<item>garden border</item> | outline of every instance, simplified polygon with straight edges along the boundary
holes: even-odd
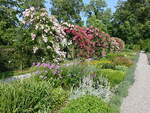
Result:
[[[135,75],[135,71],[139,57],[139,53],[137,53],[136,57],[135,55],[133,62],[134,60],[134,64],[130,67],[126,73],[126,76],[123,82],[119,85],[115,94],[110,101],[110,105],[115,109],[117,113],[120,113],[120,108],[123,101],[123,98],[127,96],[128,94],[128,90],[133,83],[134,83],[135,79],[134,80]]]

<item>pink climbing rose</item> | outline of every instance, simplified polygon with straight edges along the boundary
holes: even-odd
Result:
[[[32,33],[31,34],[32,40],[35,40],[36,36],[36,34]]]

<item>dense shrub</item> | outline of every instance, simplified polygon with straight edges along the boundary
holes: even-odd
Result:
[[[100,99],[94,96],[90,96],[86,95],[88,96],[84,96],[75,100],[70,101],[68,105],[63,109],[59,112],[61,113],[115,113],[112,108]]]
[[[115,65],[115,69],[118,70],[125,72],[129,69],[127,68],[129,67],[121,65],[117,65],[116,67]]]
[[[76,99],[81,97],[85,95],[92,95],[100,98],[103,99],[103,100],[108,102],[111,98],[113,94],[112,95],[110,84],[106,78],[102,77],[100,78],[99,76],[99,80],[96,81],[96,82],[92,79],[92,75],[86,77],[84,77],[80,85],[78,85],[80,86],[76,88],[71,91],[70,98],[68,99]]]
[[[147,52],[150,52],[150,39],[145,39],[147,40],[141,40],[139,46],[140,44],[141,49]]]
[[[96,75],[98,79],[99,75],[100,76],[106,77],[111,84],[111,86],[114,86],[118,84],[123,81],[124,77],[125,77],[125,73],[121,71],[109,69],[104,69],[97,71]]]
[[[81,64],[74,64],[67,66],[67,64],[63,66],[62,66],[57,69],[52,69],[44,68],[45,71],[41,71],[43,72],[38,76],[41,78],[47,80],[51,82],[54,88],[55,87],[62,86],[64,88],[69,88],[78,86],[81,81],[83,77],[87,76],[96,71],[96,67],[94,66],[87,65]]]
[[[115,65],[111,63],[106,63],[102,65],[102,69],[115,69]]]
[[[0,72],[3,72],[15,70],[20,70],[30,67],[33,61],[36,60],[37,60],[33,55],[31,50],[26,47],[24,48],[25,47],[20,47],[19,46],[17,50],[17,47],[13,46],[7,46],[9,47],[4,46],[0,46],[0,60],[1,58],[0,63]],[[20,48],[22,49],[19,50],[19,48]]]
[[[133,63],[133,61],[128,58],[127,58],[123,56],[119,56],[112,59],[113,64],[118,65],[124,65],[128,67],[130,67]]]
[[[67,94],[66,92],[59,88],[58,89],[54,89],[52,88],[50,83],[49,82],[41,81],[37,81],[34,79],[26,79],[28,80],[18,81],[14,83],[6,84],[1,83],[0,86],[0,112],[5,113],[31,113],[41,111],[45,111],[50,113],[53,110],[57,108],[66,100]]]

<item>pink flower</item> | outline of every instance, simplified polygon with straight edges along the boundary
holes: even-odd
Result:
[[[31,33],[32,40],[35,40],[36,36],[36,34]]]
[[[44,30],[47,34],[49,30],[48,29],[44,29]]]

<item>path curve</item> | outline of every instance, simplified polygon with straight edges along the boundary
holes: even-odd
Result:
[[[124,97],[123,103],[121,107],[121,113],[150,113],[150,65],[148,65],[148,59],[145,53],[141,52],[140,55],[135,72],[135,81],[133,85],[129,90],[129,93],[127,97],[125,99]]]

